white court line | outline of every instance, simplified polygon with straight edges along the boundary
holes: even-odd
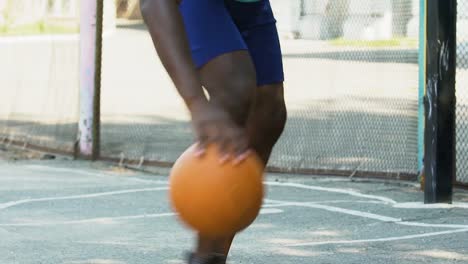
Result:
[[[408,226],[426,227],[437,228],[459,228],[463,229],[468,228],[468,225],[447,224],[429,224],[425,223],[415,222],[401,221],[403,222],[398,222],[397,224]]]
[[[292,206],[305,207],[317,209],[322,209],[327,211],[345,214],[377,220],[385,222],[398,222],[402,221],[402,219],[375,214],[356,210],[347,209],[325,205],[320,204],[312,202],[313,203],[303,202],[296,202],[280,201],[276,200],[276,202],[281,203],[286,205],[284,206]]]
[[[291,187],[295,188],[312,190],[329,192],[347,194],[352,196],[371,199],[380,201],[386,204],[392,204],[394,208],[417,209],[446,209],[457,208],[468,209],[468,203],[439,204],[434,204],[428,205],[418,202],[399,203],[394,200],[384,196],[368,195],[356,191],[337,188],[330,188],[294,183],[287,183],[266,181],[265,184],[270,186]],[[28,165],[28,167],[35,169],[74,173],[91,176],[104,177],[112,177],[113,175],[102,174],[84,171],[79,169],[61,168],[44,166],[42,165]],[[123,179],[145,183],[168,184],[168,181],[160,180],[150,180],[135,178],[130,178],[126,177]]]
[[[425,204],[421,202],[409,202],[405,203],[398,203],[393,206],[393,207],[397,208],[412,209],[453,209],[455,208],[468,209],[468,203],[455,202],[452,204]]]
[[[383,196],[369,195],[364,194],[351,190],[342,189],[338,188],[329,188],[309,185],[294,183],[268,182],[265,182],[265,184],[273,186],[290,187],[304,189],[321,191],[339,193],[347,194],[352,196],[365,198],[377,200],[381,201],[386,204],[391,204],[394,208],[411,209],[454,209],[452,208],[468,209],[468,203],[455,202],[452,204],[426,204],[419,202],[409,202],[399,203],[392,199]],[[322,203],[321,201],[317,203]]]
[[[82,224],[93,223],[110,224],[115,221],[124,220],[129,220],[149,218],[158,218],[163,217],[174,216],[176,213],[160,213],[158,214],[146,214],[129,216],[111,217],[106,217],[94,218],[78,220],[67,221],[57,222],[41,222],[23,223],[1,224],[0,223],[0,227],[33,227],[46,226],[61,225]]]
[[[3,203],[0,203],[0,210],[1,210],[22,204],[38,202],[51,201],[64,200],[81,199],[85,199],[98,197],[115,195],[133,193],[144,192],[155,191],[168,190],[168,187],[157,187],[153,188],[131,189],[117,191],[103,192],[87,194],[66,196],[53,197],[37,198],[25,199]]]
[[[382,202],[386,204],[391,204],[397,208],[416,208],[437,209],[441,207],[445,209],[447,205],[423,206],[417,203],[399,203],[389,198],[383,196],[369,195],[364,194],[351,190],[342,189],[336,188],[330,188],[294,183],[270,182],[265,182],[266,185],[274,186],[289,187],[312,190],[347,194],[352,196],[365,198],[377,200]],[[39,165],[30,165],[26,167],[34,169],[44,170],[48,170],[81,174],[90,176],[105,177],[112,177],[111,175],[107,176],[105,174],[101,174],[89,172],[77,169],[61,168],[51,167]],[[125,178],[125,179],[141,181],[155,183],[163,184],[167,184],[167,181],[159,181],[147,180],[132,178]],[[16,202],[10,202],[8,203],[0,204],[0,210],[9,207],[16,205]],[[447,208],[454,208],[452,207],[463,208],[468,207],[468,204],[459,203]],[[20,204],[26,202],[22,201],[18,201]],[[13,203],[13,205],[9,204]]]
[[[327,241],[315,242],[307,242],[301,243],[289,244],[286,246],[293,247],[316,246],[322,245],[343,244],[356,244],[360,243],[379,242],[383,242],[403,240],[408,240],[412,239],[429,237],[446,235],[451,234],[459,233],[468,232],[468,228],[463,229],[451,230],[446,231],[434,232],[413,235],[409,235],[394,237],[380,238],[374,239],[352,240]]]
[[[290,187],[304,189],[321,191],[346,194],[357,197],[366,198],[375,200],[379,200],[389,204],[397,204],[397,202],[389,198],[381,196],[363,194],[359,192],[351,190],[342,189],[336,188],[330,188],[315,186],[296,183],[292,183],[270,182],[265,182],[265,184],[272,186]]]
[[[132,220],[150,218],[156,218],[176,216],[176,213],[160,213],[158,214],[146,214],[126,216],[114,217],[105,217],[75,220],[58,222],[58,221],[44,222],[18,223],[0,224],[0,227],[36,227],[49,226],[62,225],[85,224],[91,223],[102,224],[111,224],[116,221],[123,220]],[[269,208],[265,209],[261,209],[260,214],[262,215],[275,214],[282,213],[284,210],[273,208]]]
[[[384,202],[376,201],[371,201],[365,200],[367,201],[361,200],[323,200],[325,201],[313,202],[305,202],[308,204],[332,204],[353,203],[372,204],[384,204]],[[289,202],[283,203],[278,201],[272,200],[268,200],[269,204],[264,205],[264,207],[276,207],[293,206],[298,205],[296,204],[301,202]]]
[[[402,221],[402,219],[364,212],[360,211],[329,206],[317,203],[312,203],[290,202],[271,200],[270,198],[269,203],[277,203],[277,205],[266,205],[267,207],[290,206],[302,206],[325,210],[372,219],[387,222],[393,222],[398,224],[410,226],[429,227],[461,228],[468,227],[464,225],[451,225],[429,224],[423,223]],[[273,186],[291,187],[296,188],[322,191],[347,194],[353,196],[374,199],[386,204],[391,204],[394,206],[398,206],[397,202],[387,197],[363,194],[355,191],[336,188],[328,188],[295,183],[265,182],[265,184]],[[123,191],[111,192],[98,194],[84,195],[65,197],[65,199],[77,199],[95,197],[105,195],[112,195],[121,193],[138,192],[134,190],[125,190]],[[56,200],[61,198],[59,197],[53,198],[29,199],[0,204],[0,210],[9,207],[27,202],[42,201],[45,199],[50,200],[48,199]],[[36,168],[52,170],[56,170],[87,174],[90,173],[79,170],[53,168],[42,166],[36,166],[32,165]],[[101,175],[92,173],[96,177]],[[138,189],[141,190],[150,190],[148,189]]]
[[[265,207],[261,209],[259,213],[261,215],[276,214],[283,213],[284,211],[280,209],[272,208],[265,208]]]
[[[264,184],[272,186],[291,187],[295,188],[312,190],[329,192],[347,194],[352,196],[377,200],[387,203],[393,204],[397,204],[397,202],[389,198],[383,196],[369,195],[361,193],[356,191],[337,188],[330,188],[308,185],[296,183],[287,183],[266,181]],[[103,177],[102,174],[88,172],[78,169],[60,168],[54,167],[50,167],[39,165],[29,165],[28,167],[36,169],[58,171],[65,172],[76,173],[93,176],[98,176]],[[168,181],[162,181],[144,180],[140,179],[138,180],[153,182],[167,185]],[[127,179],[131,179],[135,180],[135,178],[124,178]]]
[[[389,198],[381,196],[363,194],[352,190],[341,189],[337,188],[330,188],[294,183],[269,182],[265,182],[266,185],[274,186],[289,187],[304,189],[321,191],[339,193],[347,194],[352,196],[373,199],[380,201],[386,204],[390,203],[395,207],[399,208],[401,207],[405,208],[405,204],[409,203],[399,203]],[[30,165],[26,167],[34,169],[75,173],[91,176],[104,177],[112,177],[111,175],[107,176],[108,175],[89,172],[77,169],[61,168],[44,166],[40,165]],[[159,181],[147,180],[132,178],[124,178],[126,179],[163,184],[167,184],[167,181]],[[12,206],[7,204],[0,204],[0,210]],[[427,207],[430,208],[439,208],[435,206],[433,207]],[[416,208],[413,204],[411,208]],[[14,204],[15,202],[9,202]],[[464,209],[464,203],[462,207]],[[453,205],[459,207],[459,205]]]
[[[401,225],[422,227],[441,228],[453,228],[457,229],[462,228],[468,228],[468,225],[444,224],[433,224],[416,222],[412,222],[404,221],[400,218],[396,218],[382,215],[354,210],[331,206],[314,203],[304,202],[293,202],[274,200],[276,202],[280,205],[276,206],[292,206],[305,207],[324,210],[338,213],[356,216],[371,219],[380,221],[393,223]]]
[[[31,169],[45,171],[49,171],[69,173],[79,174],[83,175],[110,179],[108,178],[117,179],[123,179],[140,183],[166,184],[168,184],[168,181],[162,180],[151,180],[125,176],[119,177],[117,176],[119,175],[111,174],[106,174],[102,173],[90,172],[78,169],[64,168],[55,167],[51,167],[40,165],[30,165],[26,166],[26,167]]]

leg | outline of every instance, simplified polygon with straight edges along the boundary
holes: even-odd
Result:
[[[256,79],[255,68],[248,52],[244,50],[224,54],[215,58],[202,67],[199,72],[203,85],[208,92],[210,97],[210,102],[218,105],[224,109],[239,126],[243,127],[248,131],[247,125],[256,94]],[[204,238],[199,236],[197,252],[201,256],[212,253],[219,253],[227,256],[232,241],[235,235],[229,237],[221,238],[215,240],[208,238]]]
[[[226,4],[232,18],[241,33],[250,53],[256,72],[257,86],[254,103],[248,118],[247,131],[250,138],[251,145],[261,157],[266,165],[268,162],[272,149],[282,132],[284,128],[286,117],[286,110],[283,93],[283,85],[284,77],[280,42],[272,9],[268,0],[264,0],[254,3],[246,4],[230,0],[225,0]]]
[[[255,102],[250,113],[247,124],[247,130],[252,148],[258,153],[264,162],[265,166],[267,164],[274,146],[281,135],[284,129],[287,117],[287,112],[284,98],[283,83],[278,83],[259,86],[256,90]]]
[[[252,148],[257,151],[266,165],[272,149],[283,130],[286,114],[283,97],[283,72],[280,46],[274,18],[268,0],[262,0],[257,3],[244,4],[231,0],[206,2],[206,1],[184,0],[180,8],[185,21],[195,63],[199,70],[202,82],[209,94],[211,103],[217,104],[225,109],[231,116],[234,121],[246,130]],[[215,252],[227,255],[235,234],[229,237],[214,239],[199,237],[197,254],[201,256]],[[226,261],[222,259],[212,264],[222,264]],[[213,20],[208,22],[207,17]],[[209,6],[211,12],[207,12]]]
[[[201,79],[210,96],[210,101],[223,107],[239,125],[245,127],[251,146],[260,156],[266,166],[274,145],[283,131],[286,119],[286,109],[283,94],[283,87],[282,83],[264,85],[257,87],[256,80],[255,69],[247,51],[239,51],[222,55],[214,59],[203,67],[200,71]],[[214,241],[210,239],[199,238],[199,243],[198,252],[204,254],[212,252],[220,253],[227,256],[234,236],[232,236]]]
[[[207,91],[209,95],[211,103],[216,104],[224,109],[239,126],[246,127],[251,108],[255,100],[256,90],[256,79],[255,68],[252,62],[248,51],[244,50],[240,50],[220,55],[209,62],[200,69],[200,76],[202,84]]]
[[[258,153],[265,164],[267,164],[273,148],[283,131],[287,117],[287,112],[284,100],[283,83],[279,83],[277,84],[265,85],[257,87],[256,92],[255,101],[251,109],[246,126],[248,135],[250,139],[250,143],[253,149]],[[234,238],[234,236],[223,241],[223,249],[221,253],[227,256]]]

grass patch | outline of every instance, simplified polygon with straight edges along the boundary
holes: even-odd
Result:
[[[336,39],[330,41],[330,44],[337,46],[341,46],[364,47],[377,48],[382,47],[407,47],[418,48],[418,40],[409,38],[396,38],[385,40],[351,40],[340,38]]]
[[[5,25],[0,27],[0,36],[6,36],[29,35],[54,34],[74,34],[79,32],[79,28],[78,25],[74,25],[62,23],[53,22],[49,23],[43,22],[38,22],[33,24],[28,24],[16,26],[9,26]]]

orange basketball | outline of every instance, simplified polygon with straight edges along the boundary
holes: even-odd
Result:
[[[198,157],[194,156],[195,146],[188,148],[175,163],[170,175],[170,199],[173,207],[178,213],[181,220],[190,227],[203,235],[215,237],[233,235],[249,226],[256,219],[261,207],[264,193],[263,184],[263,167],[258,156],[254,154],[250,155],[247,159],[239,164],[233,164],[233,162],[219,163],[220,155],[218,149],[214,144],[206,149],[205,155]]]

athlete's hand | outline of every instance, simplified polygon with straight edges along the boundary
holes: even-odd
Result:
[[[224,162],[230,159],[234,159],[235,164],[244,160],[249,154],[249,148],[246,133],[242,128],[235,124],[226,112],[221,108],[212,104],[212,103],[206,101],[204,102],[195,104],[191,109],[192,123],[195,131],[196,139],[198,142],[197,151],[197,155],[203,155],[206,146],[211,143],[216,143],[220,148],[222,155],[220,161]]]

